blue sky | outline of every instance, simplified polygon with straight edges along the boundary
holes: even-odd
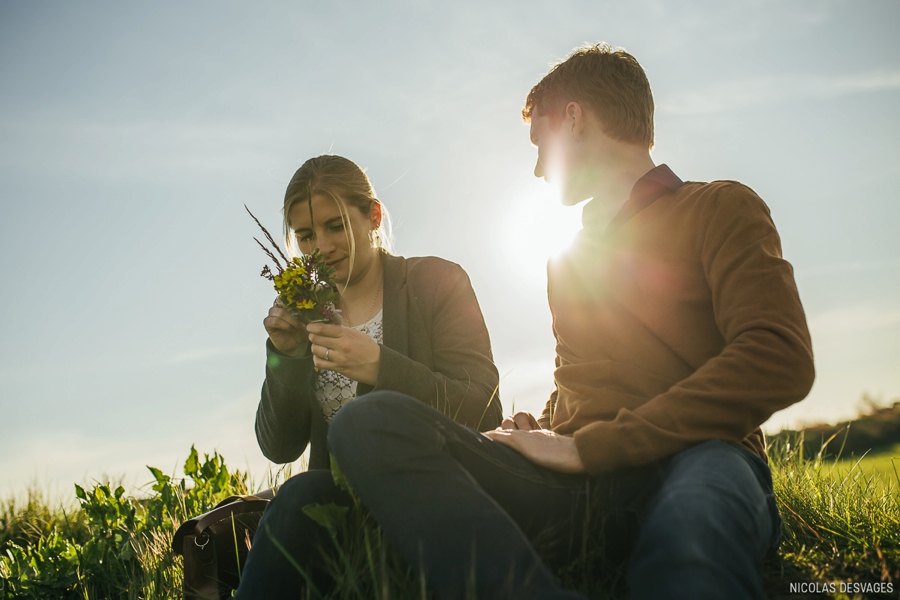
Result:
[[[552,189],[531,176],[535,154],[518,113],[530,87],[577,44],[604,40],[632,51],[650,76],[657,105],[655,158],[689,180],[738,179],[754,188],[770,205],[810,320],[819,376],[810,398],[772,418],[769,428],[852,415],[864,391],[887,401],[900,396],[900,172],[895,161],[900,152],[900,40],[900,4],[891,1],[784,2],[383,2],[362,7],[350,2],[218,3],[0,2],[0,465],[0,491],[20,489],[31,480],[68,490],[71,482],[120,474],[137,484],[147,480],[145,463],[172,471],[194,442],[202,452],[218,448],[230,462],[261,474],[267,464],[257,448],[251,425],[263,373],[263,317],[272,299],[269,283],[257,276],[264,260],[250,237],[257,234],[242,204],[277,230],[284,186],[303,159],[332,150],[364,166],[396,222],[396,249],[403,255],[437,254],[463,264],[473,280],[492,336],[505,408],[540,410],[551,388],[553,345],[545,296],[545,260],[577,225],[579,210],[558,207]]]

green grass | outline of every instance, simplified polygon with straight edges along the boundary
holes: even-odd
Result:
[[[877,477],[880,483],[888,483],[893,484],[895,492],[900,492],[900,442],[880,452],[873,454],[866,454],[860,457],[852,456],[847,458],[843,458],[837,462],[837,468],[849,472],[853,469],[859,469],[865,477]]]
[[[900,488],[893,472],[889,474],[882,467],[891,459],[889,454],[872,456],[862,460],[805,459],[801,453],[786,446],[776,446],[770,449],[775,493],[784,522],[783,539],[778,558],[767,566],[767,583],[771,597],[784,597],[792,582],[812,581],[817,582],[853,581],[860,582],[893,582],[896,594],[900,577]]]
[[[52,505],[39,489],[31,489],[23,499],[0,502],[0,598],[83,599],[180,599],[180,559],[169,551],[170,536],[181,521],[211,508],[221,498],[250,488],[248,473],[229,471],[219,454],[201,457],[193,450],[185,466],[186,479],[174,479],[152,468],[154,483],[149,496],[139,499],[126,495],[119,485],[105,484],[79,489],[69,504]],[[890,458],[900,454],[900,446],[862,459],[804,457],[800,446],[777,443],[770,452],[775,490],[784,522],[783,542],[778,556],[766,564],[766,586],[770,598],[811,598],[815,595],[790,595],[791,582],[900,582],[900,486]],[[330,567],[337,585],[327,598],[343,600],[382,599],[412,600],[428,598],[423,583],[398,559],[366,512],[359,508],[328,522],[341,548]],[[581,558],[558,570],[564,584],[594,597],[622,598],[626,593],[620,571],[602,568],[590,558]],[[836,594],[818,597],[854,597]]]

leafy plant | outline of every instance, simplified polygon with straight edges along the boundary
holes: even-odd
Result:
[[[169,551],[169,543],[177,525],[188,518],[205,512],[226,497],[247,492],[247,474],[239,471],[230,472],[219,453],[200,455],[193,446],[184,465],[185,478],[174,478],[153,467],[148,467],[155,481],[151,486],[154,494],[144,500],[127,496],[123,487],[100,482],[89,488],[75,485],[75,495],[79,503],[75,530],[71,524],[73,520],[64,510],[49,525],[38,517],[51,514],[45,507],[36,507],[29,495],[29,508],[24,515],[16,511],[14,503],[9,502],[0,522],[15,532],[18,542],[8,537],[0,548],[0,598],[46,599],[51,598],[173,598],[180,593],[181,571],[179,560]],[[22,523],[15,514],[34,519],[33,523]]]

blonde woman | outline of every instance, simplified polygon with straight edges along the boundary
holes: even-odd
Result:
[[[256,435],[264,455],[277,464],[294,461],[310,446],[309,470],[285,482],[261,521],[243,575],[238,597],[295,597],[307,586],[306,574],[326,586],[314,563],[330,543],[327,533],[302,513],[303,506],[314,503],[350,503],[350,499],[332,483],[326,439],[329,421],[343,405],[364,394],[378,390],[400,392],[429,405],[465,425],[483,431],[498,427],[503,417],[497,392],[499,377],[493,362],[487,329],[468,277],[460,266],[436,257],[403,258],[387,252],[386,212],[365,173],[352,161],[333,154],[308,159],[296,172],[287,187],[283,210],[287,245],[306,254],[317,248],[336,273],[343,324],[302,323],[276,301],[263,322],[268,333],[266,375],[256,419]],[[301,565],[305,573],[299,573],[293,564]]]

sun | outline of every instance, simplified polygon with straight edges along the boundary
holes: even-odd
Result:
[[[504,246],[508,254],[507,259],[516,269],[525,273],[545,272],[547,260],[565,250],[571,243],[576,232],[581,229],[581,206],[567,207],[562,205],[554,188],[550,186],[542,186],[538,188],[533,188],[514,201],[507,216],[509,226]]]

